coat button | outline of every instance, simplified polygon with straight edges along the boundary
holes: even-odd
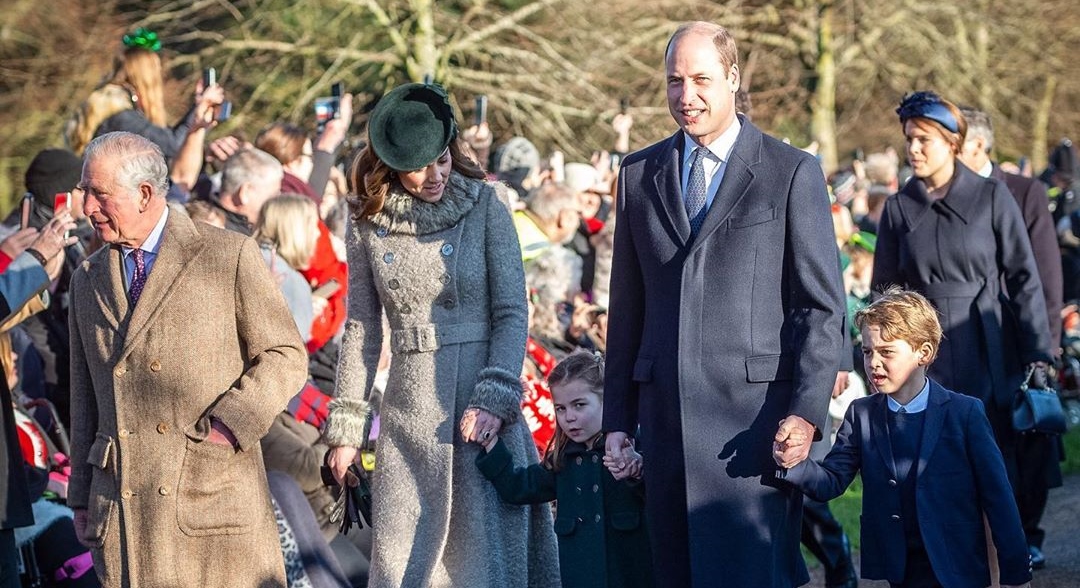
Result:
[[[167,423],[162,422],[158,424],[156,428],[157,432],[161,434],[165,434],[169,431],[170,427]]]
[[[391,278],[388,282],[388,285],[389,289],[393,290],[397,290],[400,286],[400,282],[396,279]]]
[[[596,514],[594,519],[596,523],[600,523],[601,519],[601,515],[600,514]]]
[[[126,439],[130,434],[126,429],[122,429],[118,431],[118,437],[122,439]]]
[[[387,264],[393,263],[395,255],[391,252],[386,252],[383,257],[383,261]]]
[[[441,252],[443,256],[449,256],[453,253],[454,249],[453,245],[449,243],[445,243],[441,248]]]
[[[376,229],[376,235],[379,237],[386,237],[388,233],[388,229],[385,227],[380,227]]]
[[[599,456],[595,455],[592,456],[592,461],[593,463],[597,463],[599,460]]]
[[[443,305],[445,309],[449,310],[454,308],[455,306],[455,302],[453,298],[448,298],[443,301]]]
[[[583,462],[582,463],[582,459],[579,455],[579,457],[577,457],[575,461],[577,465],[581,465]]]
[[[900,515],[896,514],[890,516],[891,520],[895,521],[899,521],[901,519]]]
[[[126,489],[121,492],[121,497],[126,500],[126,499],[130,499],[133,495],[132,491],[128,490],[130,489]]]
[[[161,365],[160,361],[156,360],[153,360],[150,364],[150,370],[154,372],[158,372],[160,371],[162,366]]]
[[[895,487],[897,486],[897,482],[895,479],[892,479],[888,480],[888,485],[891,487]]]
[[[444,285],[445,285],[449,284],[451,280],[451,276],[447,273],[445,273],[440,276],[440,282]]]
[[[576,487],[575,490],[576,494],[580,495],[582,492],[582,491],[581,487]]]
[[[599,490],[599,486],[598,484],[594,484],[592,488],[593,493],[597,493]]]
[[[115,368],[114,372],[115,376],[119,377],[123,376],[126,372],[126,368],[122,365]]]
[[[169,488],[165,486],[160,486],[158,489],[159,494],[163,496],[167,496],[171,493],[170,492]]]
[[[410,314],[411,312],[411,306],[407,304],[405,304],[401,306],[400,310],[401,314]]]

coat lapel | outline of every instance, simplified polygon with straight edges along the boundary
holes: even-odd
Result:
[[[700,247],[709,235],[725,222],[733,209],[745,196],[754,177],[752,167],[760,161],[762,135],[760,131],[744,118],[740,118],[741,128],[728,160],[724,174],[713,201],[709,208],[692,248]]]
[[[890,442],[888,426],[888,416],[887,395],[880,394],[875,397],[875,402],[871,409],[871,437],[878,453],[882,458],[886,467],[893,479],[897,479],[897,469]]]
[[[122,260],[122,254],[119,248],[107,246],[96,254],[84,261],[83,265],[89,277],[93,294],[102,313],[111,328],[120,333],[124,329],[123,320],[127,315],[128,309],[128,301],[123,283]]]
[[[196,227],[182,210],[174,208],[169,213],[158,254],[139,300],[132,312],[130,320],[124,339],[123,350],[120,359],[128,354],[141,334],[158,314],[172,291],[172,286],[184,272],[193,258],[201,251],[202,247]]]
[[[920,441],[919,456],[917,466],[916,477],[920,476],[924,470],[932,455],[942,431],[945,417],[946,404],[949,400],[949,396],[937,383],[930,381],[928,408],[926,412],[922,437]]]
[[[690,238],[690,227],[683,199],[681,184],[681,168],[685,143],[681,130],[668,139],[667,145],[659,150],[659,155],[655,163],[654,181],[657,195],[670,223],[680,240],[679,245],[684,246]]]

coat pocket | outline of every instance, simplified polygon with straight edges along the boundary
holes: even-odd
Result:
[[[768,222],[777,219],[777,213],[776,206],[771,208],[741,216],[734,216],[729,218],[727,222],[729,229],[737,229],[744,228]]]
[[[777,354],[773,355],[752,356],[745,359],[745,364],[748,382],[760,382],[783,381],[791,380],[794,368],[793,357],[789,354]]]
[[[234,451],[232,447],[188,439],[179,482],[177,505],[177,517],[180,530],[190,536],[231,535],[245,534],[252,530],[258,511],[259,498],[262,494],[253,485],[262,483],[254,460],[258,454]]]
[[[92,472],[87,509],[87,526],[85,540],[94,547],[102,547],[107,537],[117,510],[117,494],[115,476],[107,469],[112,462],[113,440],[110,436],[98,432],[88,453],[87,463],[95,467]]]
[[[641,523],[641,515],[636,512],[617,512],[610,515],[610,523],[613,529],[626,532],[638,529]]]
[[[572,535],[576,529],[577,522],[574,518],[564,517],[559,518],[557,517],[554,523],[554,530],[556,534],[561,537]]]

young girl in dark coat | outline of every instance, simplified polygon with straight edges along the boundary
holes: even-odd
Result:
[[[640,454],[622,471],[604,457],[605,435],[600,431],[603,408],[603,359],[598,355],[580,352],[568,356],[553,369],[548,378],[556,413],[556,431],[541,463],[525,467],[516,467],[509,452],[498,437],[491,437],[476,462],[483,475],[493,482],[501,498],[512,504],[535,504],[557,500],[555,530],[558,537],[561,577],[564,588],[607,587],[651,587],[653,583],[650,550],[644,516],[644,492],[641,484],[642,462]]]

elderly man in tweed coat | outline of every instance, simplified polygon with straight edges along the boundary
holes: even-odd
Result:
[[[97,574],[105,587],[194,586],[285,587],[284,569],[258,441],[306,378],[306,357],[300,337],[254,240],[195,222],[165,203],[166,166],[158,147],[130,133],[111,133],[94,140],[87,149],[80,187],[85,191],[84,211],[107,246],[87,259],[72,278],[71,330],[72,362],[72,474],[68,493],[80,539],[91,549]]]

